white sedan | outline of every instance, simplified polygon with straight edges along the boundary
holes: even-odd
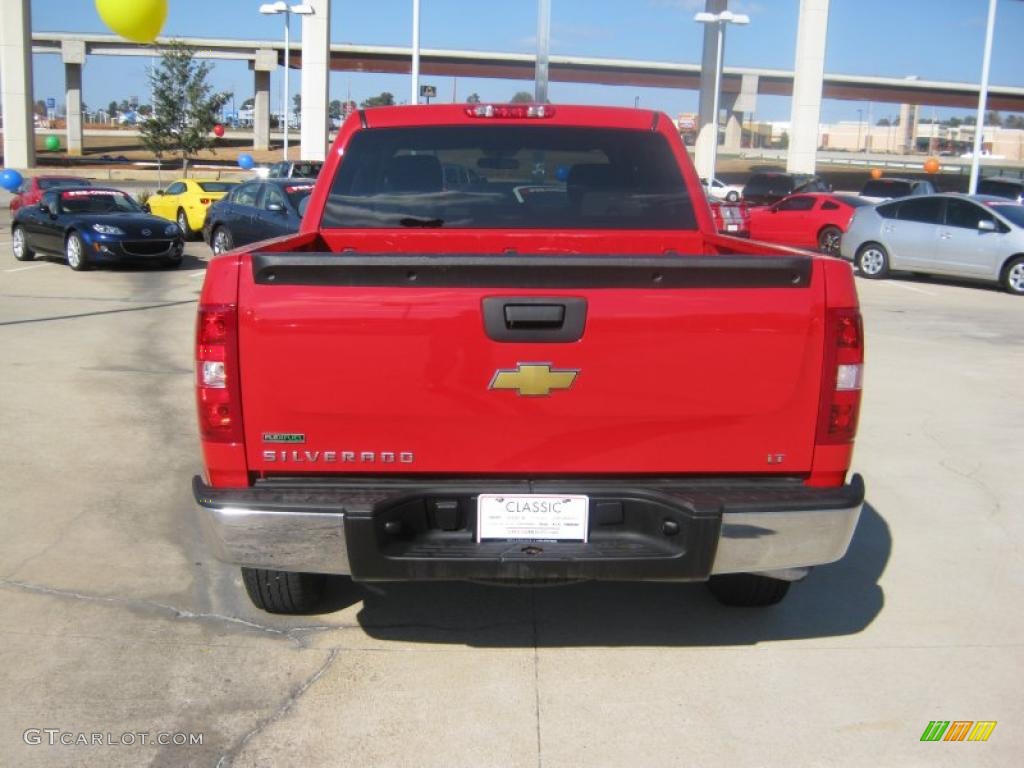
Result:
[[[710,185],[706,179],[702,178],[700,181],[710,197],[729,202],[736,202],[740,199],[742,192],[741,186],[727,184],[716,178],[711,180]]]

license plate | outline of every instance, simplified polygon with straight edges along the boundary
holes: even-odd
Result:
[[[517,495],[495,494],[480,494],[478,498],[477,541],[488,540],[569,541],[587,542],[589,505],[589,497],[582,495],[557,495],[535,494]]]
[[[740,230],[739,229],[739,225],[735,224],[728,224],[726,228],[727,228],[727,231],[731,232]]]

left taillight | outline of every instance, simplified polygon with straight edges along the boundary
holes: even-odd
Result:
[[[830,309],[826,316],[824,368],[818,418],[816,440],[817,444],[845,444],[853,442],[857,429],[861,399],[864,356],[864,341],[861,314],[855,309]]]
[[[233,305],[200,305],[197,316],[196,337],[196,389],[200,436],[207,441],[229,443],[243,443],[238,360],[238,324],[237,307]]]

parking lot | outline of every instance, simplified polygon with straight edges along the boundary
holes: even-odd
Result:
[[[963,282],[914,278],[859,283],[868,343],[865,400],[853,468],[866,477],[869,498],[849,553],[841,562],[816,570],[776,608],[747,610],[722,608],[701,585],[589,584],[558,588],[504,589],[471,584],[407,584],[337,589],[332,614],[280,618],[257,612],[245,596],[238,571],[211,559],[198,534],[189,481],[200,469],[192,395],[193,317],[209,248],[193,241],[181,269],[106,269],[76,274],[58,261],[16,262],[12,256],[5,196],[0,217],[0,423],[4,440],[0,537],[0,658],[4,680],[0,708],[0,765],[181,765],[508,766],[1009,765],[1024,754],[1024,618],[1024,516],[1021,376],[1024,299]],[[930,720],[993,720],[999,724],[985,743],[921,743]],[[160,734],[201,734],[202,744],[152,744]],[[103,743],[62,744],[83,735],[97,734]]]

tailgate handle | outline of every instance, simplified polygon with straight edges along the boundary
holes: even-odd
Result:
[[[483,311],[485,332],[492,340],[504,342],[575,342],[582,337],[585,325],[587,306],[587,300],[580,298],[544,297],[491,297],[483,299]]]
[[[508,329],[524,329],[561,328],[565,318],[565,306],[561,304],[505,304],[504,309],[505,322]]]

